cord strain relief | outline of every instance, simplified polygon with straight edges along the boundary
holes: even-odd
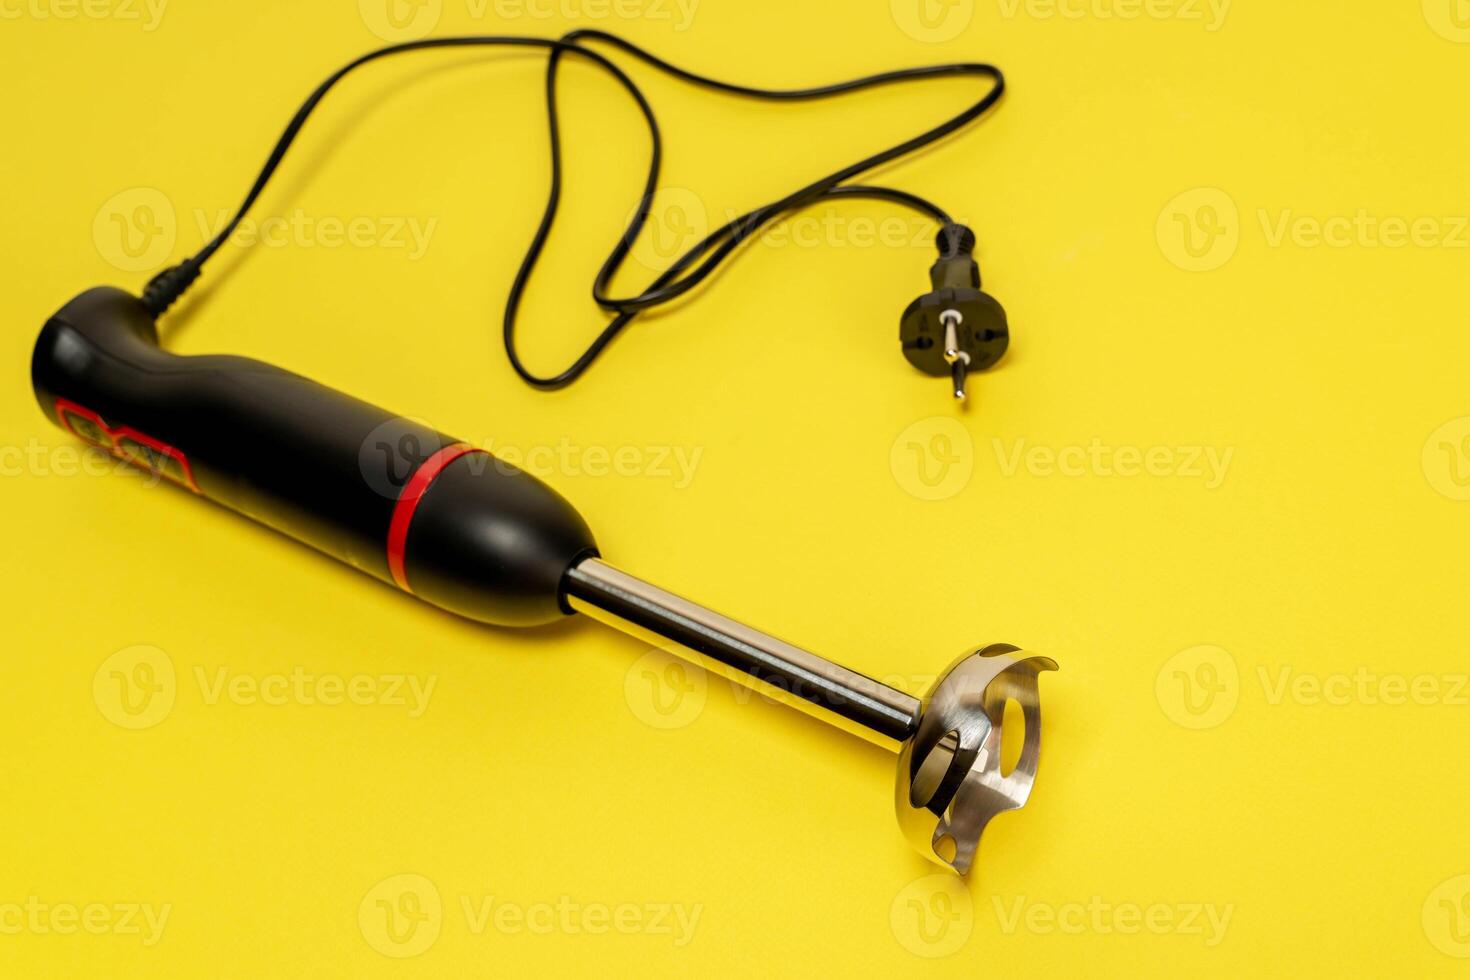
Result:
[[[162,271],[151,280],[144,289],[141,300],[155,318],[166,312],[200,276],[202,272],[202,264],[192,258]]]
[[[973,253],[977,243],[976,235],[968,226],[956,223],[947,223],[938,232],[936,242],[941,258],[952,258]]]

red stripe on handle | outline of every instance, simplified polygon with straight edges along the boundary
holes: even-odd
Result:
[[[387,553],[389,569],[397,586],[412,594],[404,569],[406,540],[412,519],[421,498],[444,468],[462,456],[472,452],[484,452],[464,443],[457,443],[441,449],[432,455],[416,470],[403,489],[396,503],[391,519],[387,542]]]

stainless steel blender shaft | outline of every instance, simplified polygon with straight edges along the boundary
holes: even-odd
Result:
[[[566,576],[565,591],[574,609],[645,640],[661,638],[679,644],[679,652],[707,669],[737,681],[895,751],[917,731],[921,700],[894,688],[640,580],[595,558],[582,561]]]
[[[1037,772],[1040,743],[1039,671],[1056,670],[1056,663],[1001,643],[970,649],[949,665],[921,700],[626,574],[597,559],[585,559],[564,576],[563,594],[574,609],[654,644],[673,640],[678,652],[702,666],[898,752],[894,805],[905,835],[924,857],[964,874],[972,867],[984,828],[994,816],[1026,804]],[[1007,759],[1002,743],[1002,727],[1019,734]],[[1010,703],[1019,708],[1015,721],[1004,720]]]

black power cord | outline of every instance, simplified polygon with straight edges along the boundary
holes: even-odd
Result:
[[[549,50],[545,84],[552,167],[549,200],[507,298],[503,329],[505,348],[512,367],[530,386],[558,389],[577,379],[638,314],[672,301],[704,282],[742,243],[779,217],[830,198],[863,198],[880,200],[917,210],[941,224],[940,263],[973,263],[974,236],[940,207],[912,193],[885,187],[845,183],[861,174],[930,145],[979,118],[1002,97],[1005,82],[1000,70],[986,63],[958,63],[894,70],[823,86],[786,90],[763,89],[720,81],[675,66],[630,42],[601,30],[574,30],[557,39],[496,35],[431,38],[388,46],[363,55],[334,72],[311,93],[283,132],[236,214],[222,230],[193,256],[153,277],[142,298],[156,317],[167,311],[199,277],[206,262],[222,247],[257,200],[313,111],[337,83],[357,68],[391,55],[426,49],[489,46],[535,47]],[[627,298],[610,295],[610,284],[648,219],[661,168],[662,137],[654,112],[640,89],[614,62],[585,44],[604,43],[685,82],[728,94],[779,102],[810,101],[901,82],[944,77],[980,76],[991,82],[984,95],[966,109],[927,131],[818,179],[776,201],[743,214],[715,230],[679,257],[644,290]],[[592,289],[595,302],[614,316],[582,354],[565,370],[543,378],[528,371],[515,347],[515,324],[520,303],[556,219],[562,184],[561,139],[557,99],[558,68],[565,55],[582,56],[613,76],[636,102],[648,126],[652,152],[646,183],[632,220],[599,270]],[[951,373],[948,364],[971,362],[964,349],[969,328],[956,333],[939,314],[963,319],[963,310],[937,308],[956,305],[940,296],[942,277],[932,271],[936,291],[918,299],[905,315],[904,348],[912,363],[931,373]],[[935,308],[924,322],[910,330],[910,314],[927,301]],[[944,349],[940,370],[931,368],[929,352]],[[955,369],[957,396],[963,397],[963,366]],[[980,287],[977,268],[972,285]],[[948,329],[944,345],[936,341]]]

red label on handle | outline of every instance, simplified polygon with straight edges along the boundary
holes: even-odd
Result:
[[[57,398],[55,405],[58,418],[66,430],[89,444],[108,451],[111,455],[177,483],[198,494],[202,492],[195,481],[188,458],[182,451],[127,426],[111,428],[99,414],[67,399]]]

